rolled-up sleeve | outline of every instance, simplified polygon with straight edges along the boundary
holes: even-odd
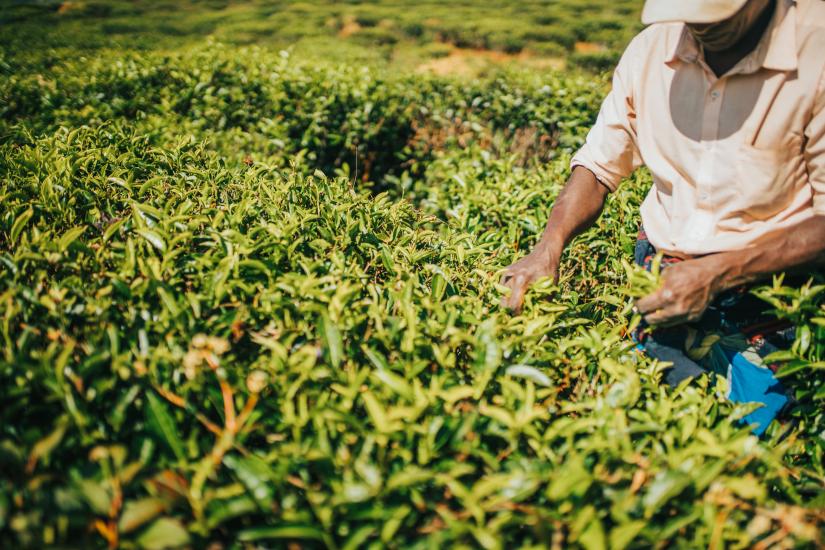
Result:
[[[635,58],[640,54],[638,36],[626,49],[613,75],[611,91],[603,102],[596,122],[589,132],[584,145],[574,156],[571,162],[571,169],[581,165],[594,173],[597,179],[611,191],[615,191],[622,179],[628,176],[641,165],[636,136],[636,113],[634,104],[633,75],[633,65],[639,61]]]
[[[820,79],[811,119],[805,131],[806,140],[805,157],[809,180],[813,190],[813,208],[816,215],[825,216],[825,71]]]

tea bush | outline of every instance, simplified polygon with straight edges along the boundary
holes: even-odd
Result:
[[[188,53],[125,54],[108,51],[80,59],[19,54],[2,58],[11,69],[0,83],[0,427],[0,541],[4,546],[163,547],[472,547],[814,547],[822,544],[823,504],[823,287],[786,288],[778,281],[758,292],[798,326],[797,344],[778,358],[799,402],[789,423],[775,423],[761,441],[738,421],[753,408],[725,400],[725,381],[704,378],[671,390],[662,384],[663,366],[639,354],[627,334],[636,322],[627,309],[637,275],[622,266],[634,247],[638,205],[651,180],[641,171],[611,197],[599,223],[570,246],[558,285],[540,282],[517,317],[500,308],[500,271],[532,246],[566,177],[568,160],[594,119],[606,80],[577,75],[501,73],[473,81],[387,74],[379,69],[310,66],[258,49],[212,47]]]
[[[140,125],[157,144],[175,140],[180,131],[217,142],[230,136],[249,145],[240,157],[262,151],[272,154],[279,150],[285,162],[301,154],[318,168],[331,173],[345,162],[354,168],[356,157],[360,160],[360,174],[366,180],[381,182],[384,176],[429,159],[434,146],[488,142],[497,133],[511,134],[528,128],[545,138],[545,150],[559,146],[569,151],[580,144],[597,111],[604,78],[503,72],[486,81],[473,83],[422,76],[388,76],[367,68],[302,66],[255,48],[236,50],[217,45],[191,54],[86,58],[62,61],[44,77],[38,64],[25,71],[18,71],[0,85],[0,122],[12,123],[25,118],[27,127],[39,133],[50,133],[61,126],[74,127],[122,119]]]

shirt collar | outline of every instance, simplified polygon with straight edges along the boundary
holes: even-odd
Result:
[[[798,61],[796,33],[796,0],[777,0],[776,11],[767,29],[754,50],[739,62],[735,71],[745,73],[754,72],[760,68],[781,71],[792,71],[798,69]],[[683,24],[674,46],[670,47],[670,53],[666,60],[669,65],[678,59],[687,63],[696,63],[702,54],[701,47]]]

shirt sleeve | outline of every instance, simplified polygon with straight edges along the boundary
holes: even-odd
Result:
[[[813,115],[805,131],[806,140],[805,155],[809,180],[813,190],[813,207],[815,214],[825,216],[825,72],[821,75],[813,110]]]
[[[603,102],[596,122],[589,132],[584,145],[574,156],[571,162],[571,169],[581,165],[593,172],[597,179],[611,191],[615,191],[622,179],[630,175],[642,163],[637,145],[636,122],[636,113],[634,99],[634,76],[633,66],[639,62],[638,56],[643,55],[640,51],[640,37],[636,37],[625,50],[614,73],[612,81],[612,89]]]

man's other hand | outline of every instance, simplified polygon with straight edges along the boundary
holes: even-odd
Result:
[[[712,262],[705,261],[705,259],[695,259],[673,264],[663,271],[661,288],[651,294],[636,301],[636,308],[648,324],[659,326],[670,326],[686,322],[698,321],[717,294],[717,272]]]
[[[503,297],[502,304],[515,313],[519,313],[522,307],[525,293],[532,283],[544,277],[551,277],[554,281],[558,281],[558,256],[542,248],[538,248],[528,255],[509,266],[502,278],[502,284],[510,289],[510,295]]]

